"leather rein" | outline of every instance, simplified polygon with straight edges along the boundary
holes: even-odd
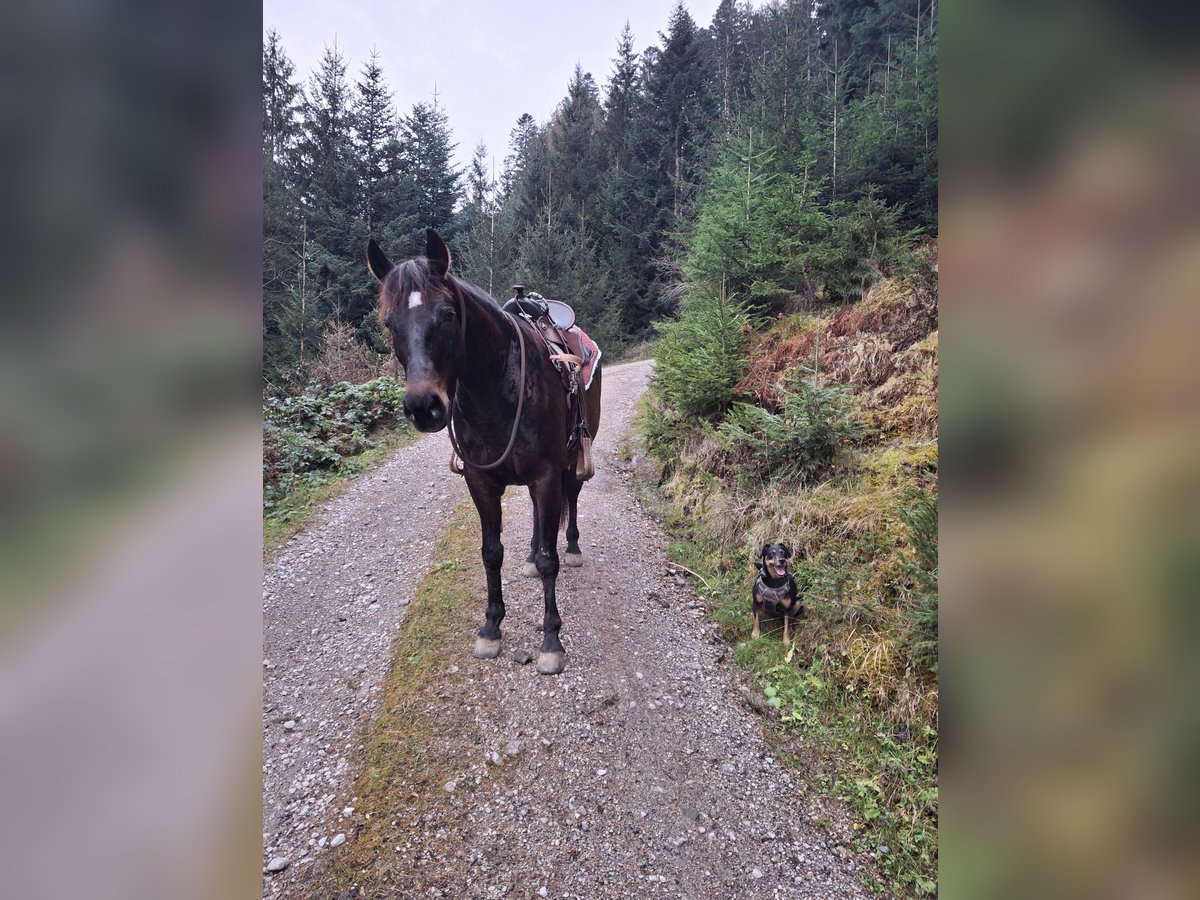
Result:
[[[526,365],[525,342],[523,331],[513,316],[505,311],[501,310],[505,317],[512,325],[517,332],[519,348],[520,363],[517,407],[509,439],[505,449],[498,459],[488,464],[481,464],[470,461],[463,452],[456,436],[454,426],[454,416],[458,409],[458,396],[456,383],[449,416],[447,422],[447,429],[453,451],[464,465],[478,471],[487,471],[498,467],[508,460],[514,447],[523,409],[526,375]],[[466,351],[466,301],[461,288],[455,283],[456,294],[459,301],[460,333],[463,342],[464,354]],[[466,469],[456,468],[452,458],[451,469],[457,474],[462,474]]]

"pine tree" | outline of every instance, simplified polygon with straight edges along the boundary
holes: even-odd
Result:
[[[401,126],[408,170],[416,192],[416,212],[419,228],[431,227],[440,231],[447,240],[453,240],[455,227],[454,214],[461,192],[460,185],[461,173],[453,166],[452,155],[455,148],[446,113],[440,105],[436,93],[432,103],[419,102],[414,105],[411,112],[403,121]]]
[[[745,135],[735,134],[724,142],[718,162],[708,173],[684,271],[690,285],[724,286],[729,292],[745,298],[750,305],[764,309],[794,293],[815,293],[812,253],[828,233],[828,222],[817,203],[821,183],[812,170],[811,157],[787,158],[775,147],[764,143],[751,127]]]
[[[748,3],[745,8],[736,0],[722,0],[714,15],[710,30],[716,80],[715,86],[720,99],[720,116],[727,121],[734,119],[741,111],[750,95],[751,85],[750,35],[752,16]]]
[[[394,113],[391,103],[391,94],[387,91],[378,52],[373,49],[357,85],[357,96],[352,109],[351,118],[355,140],[356,175],[360,194],[360,215],[370,234],[380,225],[379,209],[380,195],[388,176],[388,142],[394,132]]]
[[[604,108],[604,141],[610,165],[621,171],[627,171],[631,161],[630,131],[638,89],[638,55],[633,48],[634,37],[627,19],[619,40],[617,58],[613,60],[614,69],[607,86]]]
[[[346,62],[335,47],[326,47],[319,69],[311,78],[304,107],[304,137],[301,144],[301,200],[307,213],[309,257],[312,266],[309,276],[311,306],[327,317],[349,315],[353,309],[369,304],[369,286],[363,286],[359,268],[350,262],[360,255],[366,232],[361,220],[351,113],[352,96],[346,78]]]
[[[490,166],[490,158],[485,144],[481,140],[476,147],[466,174],[466,190],[465,201],[458,216],[459,251],[456,256],[459,271],[464,278],[477,284],[495,296],[497,289],[496,277],[497,261],[497,222],[499,215],[497,188]]]
[[[276,32],[269,30],[263,52],[263,263],[263,351],[267,367],[274,367],[277,361],[289,357],[288,348],[278,326],[277,317],[280,306],[287,301],[296,272],[293,248],[299,239],[301,223],[297,214],[298,201],[293,184],[296,172],[299,128],[300,85],[294,81],[294,65],[287,56]]]
[[[656,165],[660,179],[665,187],[661,199],[666,201],[671,212],[673,227],[678,226],[690,204],[699,177],[703,153],[712,129],[714,107],[713,82],[700,32],[681,0],[672,11],[661,52],[651,57],[646,79],[646,95],[642,110],[652,133],[653,147],[645,147],[654,155],[644,161]]]
[[[604,154],[601,139],[603,114],[599,101],[599,91],[590,73],[584,73],[577,63],[566,94],[547,127],[547,151],[549,166],[547,205],[552,216],[556,199],[560,204],[570,200],[570,211],[584,223],[600,182]],[[575,225],[574,219],[569,217],[562,220],[568,226]]]

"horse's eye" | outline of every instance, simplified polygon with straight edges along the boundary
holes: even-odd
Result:
[[[452,322],[456,317],[456,312],[453,307],[447,304],[444,304],[436,308],[435,317],[436,322],[443,325]]]

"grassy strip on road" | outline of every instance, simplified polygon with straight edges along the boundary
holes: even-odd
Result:
[[[331,852],[309,888],[308,896],[328,898],[356,888],[358,898],[409,896],[432,887],[421,861],[437,856],[441,872],[452,871],[454,882],[440,886],[459,891],[467,875],[464,849],[470,844],[463,819],[474,780],[462,776],[480,756],[473,716],[465,702],[474,703],[467,686],[470,647],[483,607],[484,586],[478,559],[479,529],[474,507],[466,499],[455,509],[434,553],[437,562],[420,583],[395,645],[391,667],[379,692],[377,717],[368,725],[360,750],[360,772],[348,802],[355,810],[346,831],[349,841]],[[456,790],[447,793],[445,784],[456,780]]]

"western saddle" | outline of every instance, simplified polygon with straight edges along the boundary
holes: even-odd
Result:
[[[568,399],[567,428],[567,453],[579,449],[575,473],[582,480],[589,480],[594,474],[590,435],[584,413],[584,386],[581,379],[581,372],[587,360],[582,355],[591,353],[582,339],[571,342],[568,335],[580,336],[580,331],[575,325],[575,313],[569,305],[560,301],[548,300],[536,292],[526,293],[525,285],[513,285],[514,296],[504,303],[503,310],[522,317],[531,324],[544,341],[549,358],[562,378]],[[573,348],[573,344],[578,344],[578,353]]]

